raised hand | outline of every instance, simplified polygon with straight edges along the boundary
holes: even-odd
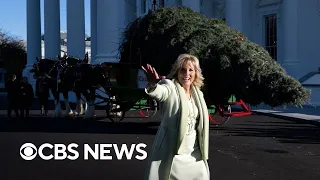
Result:
[[[153,67],[149,64],[148,63],[146,67],[141,66],[141,67],[145,72],[147,76],[148,83],[154,84],[158,82],[159,80],[159,76],[157,72],[154,67]]]

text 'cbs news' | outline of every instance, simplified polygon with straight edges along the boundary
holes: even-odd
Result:
[[[38,156],[43,160],[75,160],[79,159],[88,160],[92,159],[97,160],[130,160],[134,159],[141,160],[145,160],[147,157],[147,153],[144,149],[148,146],[143,143],[127,145],[127,144],[118,145],[116,144],[95,144],[90,146],[89,144],[84,144],[83,148],[79,148],[80,146],[75,143],[71,143],[67,145],[63,144],[55,144],[45,143],[37,147],[32,143],[24,143],[20,148],[20,156],[25,160],[29,161],[34,159]]]

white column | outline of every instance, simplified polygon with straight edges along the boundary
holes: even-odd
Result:
[[[243,30],[243,13],[242,9],[243,3],[242,5],[243,1],[241,0],[226,0],[225,12],[226,14],[226,21],[227,23],[231,28],[239,30],[241,33]]]
[[[119,9],[123,9],[122,11],[120,10],[118,12],[119,17],[118,24],[119,29],[118,33],[120,42],[118,43],[122,43],[123,37],[123,33],[129,24],[130,23],[136,20],[137,16],[137,8],[136,6],[132,6],[136,3],[136,0],[128,0],[124,1],[119,1],[118,3]]]
[[[37,57],[41,59],[41,19],[40,4],[40,0],[27,0],[27,52],[27,65],[23,73],[24,76],[28,77],[29,81],[34,85],[34,80],[32,74],[29,72],[35,62]]]
[[[95,63],[108,62],[119,62],[118,54],[119,42],[120,37],[119,28],[119,17],[119,11],[124,11],[119,8],[119,0],[97,0],[97,53]]]
[[[94,63],[96,58],[97,52],[97,0],[91,0],[90,8],[91,8],[90,12],[91,14],[91,22],[90,26],[91,28],[91,63]]]
[[[121,5],[120,8],[123,9],[124,7],[125,11],[126,12],[120,12],[121,16],[124,20],[123,19],[123,24],[121,24],[125,27],[129,24],[127,23],[133,22],[137,17],[137,10],[135,6],[134,5],[136,4],[136,0],[128,0],[124,1],[121,1]]]
[[[61,54],[60,51],[60,0],[44,0],[44,30],[45,50],[45,57],[48,58],[54,58]]]
[[[298,36],[298,16],[299,4],[299,0],[284,0],[282,5],[282,14],[281,21],[283,25],[282,33],[283,37],[283,56],[282,65],[286,70],[288,74],[296,78],[298,78],[299,71],[298,64],[299,66],[298,57]]]
[[[200,13],[201,11],[201,7],[200,0],[182,0],[182,6],[191,8],[193,11]]]
[[[85,25],[84,4],[84,0],[67,0],[67,55],[72,56],[80,58],[84,58],[85,54]]]

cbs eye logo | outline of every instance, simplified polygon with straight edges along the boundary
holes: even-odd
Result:
[[[36,157],[37,153],[37,149],[35,145],[31,143],[26,143],[22,145],[20,149],[20,156],[25,160],[32,160]]]

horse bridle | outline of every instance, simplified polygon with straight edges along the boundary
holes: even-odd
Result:
[[[55,68],[57,68],[58,74],[59,77],[59,74],[63,68],[58,68],[60,67],[56,65],[60,63],[60,61],[57,61],[51,68],[48,73],[44,73],[44,78],[48,78],[51,79],[52,77],[50,75]],[[37,70],[40,71],[39,68],[40,70],[39,66],[39,63],[37,63],[36,66]],[[42,77],[41,75],[40,77]]]

